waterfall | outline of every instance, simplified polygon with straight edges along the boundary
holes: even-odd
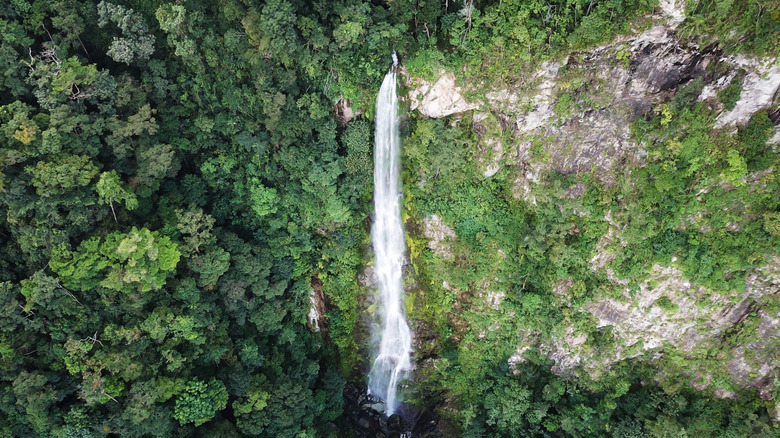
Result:
[[[369,393],[384,400],[386,404],[388,417],[398,408],[397,386],[411,368],[411,332],[404,315],[402,267],[405,247],[401,217],[401,192],[399,187],[400,171],[400,141],[397,111],[396,78],[397,57],[393,53],[393,67],[385,77],[378,96],[376,109],[374,185],[374,201],[375,213],[372,231],[372,239],[375,256],[375,270],[380,286],[380,303],[381,331],[378,351],[369,375]]]

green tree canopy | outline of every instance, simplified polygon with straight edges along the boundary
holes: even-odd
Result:
[[[165,283],[167,276],[175,269],[180,257],[177,245],[168,238],[145,228],[138,229],[134,226],[129,233],[114,232],[108,235],[105,240],[95,237],[82,242],[75,252],[62,245],[55,251],[49,264],[51,268],[62,280],[66,287],[84,291],[100,286],[110,290],[130,292],[135,291],[145,292],[161,288]]]

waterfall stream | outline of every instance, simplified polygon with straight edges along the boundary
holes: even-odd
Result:
[[[401,216],[401,192],[399,187],[400,171],[400,140],[398,118],[398,104],[396,92],[396,72],[397,58],[393,53],[393,67],[385,77],[378,95],[376,110],[374,185],[374,202],[375,212],[372,230],[372,239],[375,256],[375,270],[380,286],[380,300],[381,333],[379,337],[379,346],[369,377],[369,393],[384,400],[387,407],[386,415],[390,416],[398,407],[397,388],[399,381],[403,379],[411,368],[411,333],[404,314],[402,267],[405,246]]]

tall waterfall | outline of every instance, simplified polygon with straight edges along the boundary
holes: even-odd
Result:
[[[401,194],[399,186],[400,172],[400,141],[397,111],[396,78],[397,57],[393,53],[393,67],[385,77],[378,96],[376,110],[374,189],[374,201],[375,213],[372,231],[372,240],[376,258],[375,269],[380,285],[381,300],[380,304],[381,330],[379,348],[369,375],[369,393],[384,400],[387,407],[387,416],[391,415],[398,407],[397,386],[411,368],[411,332],[404,315],[402,273],[405,247],[401,217]]]

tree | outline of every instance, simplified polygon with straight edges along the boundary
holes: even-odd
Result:
[[[62,245],[55,250],[49,265],[53,271],[59,275],[66,287],[86,291],[100,286],[110,290],[130,292],[136,291],[143,292],[159,289],[165,284],[166,278],[175,268],[180,258],[180,253],[177,249],[177,245],[168,238],[145,228],[139,230],[135,227],[128,233],[115,232],[108,235],[104,241],[96,236],[83,242],[75,252]]]
[[[35,309],[39,311],[49,311],[54,313],[58,317],[76,315],[79,313],[76,308],[83,306],[79,299],[70,291],[61,286],[57,278],[46,275],[44,270],[36,271],[30,278],[21,281],[22,286],[21,291],[26,300],[25,307],[25,311],[29,312]]]
[[[256,420],[260,412],[267,407],[270,394],[265,389],[267,383],[266,378],[263,374],[253,376],[248,390],[245,396],[241,397],[233,402],[232,406],[234,415],[236,414],[238,426],[243,432],[255,435],[263,432],[265,428],[263,424]]]
[[[310,389],[298,382],[291,381],[288,376],[284,376],[273,385],[263,384],[264,379],[254,380],[246,397],[238,400],[233,406],[237,411],[239,429],[245,434],[271,436],[296,436],[301,430],[312,422],[314,414],[309,406],[313,399],[313,395]]]
[[[764,214],[763,220],[763,227],[766,232],[775,237],[780,236],[780,212],[769,212]]]
[[[249,181],[249,193],[250,205],[252,209],[259,218],[275,212],[276,210],[277,194],[276,189],[265,187],[258,179],[254,178]]]
[[[177,219],[177,230],[183,234],[182,239],[184,243],[181,247],[182,253],[186,256],[200,253],[201,246],[208,245],[214,243],[216,239],[212,234],[212,231],[215,220],[212,216],[206,213],[199,207],[190,206],[187,210],[179,209],[175,211]]]
[[[119,158],[125,158],[134,147],[137,138],[143,139],[144,134],[151,136],[157,133],[159,128],[155,118],[156,110],[151,108],[150,104],[144,104],[138,108],[137,113],[127,116],[126,120],[122,120],[118,115],[114,115],[108,118],[106,122],[110,133],[105,138],[106,143],[112,148],[115,155]]]
[[[137,191],[141,197],[147,197],[159,189],[161,180],[166,177],[174,176],[178,171],[180,166],[172,146],[168,144],[158,144],[151,147],[140,150],[137,154],[137,172],[135,178],[135,182],[140,186]]]
[[[524,418],[524,416],[530,407],[532,393],[519,382],[513,379],[501,379],[496,385],[494,390],[485,397],[484,403],[487,410],[487,424],[495,426],[496,430],[503,435],[510,435],[516,431],[523,430],[527,422]]]
[[[742,180],[747,174],[747,164],[744,157],[736,150],[730,149],[727,153],[727,159],[729,167],[720,175],[725,181],[738,187],[743,185],[746,183]]]
[[[54,389],[48,382],[48,380],[43,373],[36,371],[30,372],[22,370],[19,374],[13,381],[13,392],[15,396],[17,408],[26,414],[26,419],[31,425],[34,431],[41,434],[49,430],[56,421],[57,410],[53,408],[58,399]]]
[[[123,35],[120,39],[115,36],[107,52],[110,57],[116,61],[130,65],[135,59],[146,62],[154,51],[154,38],[141,15],[128,8],[101,0],[97,7],[99,19],[98,26],[103,29],[109,22],[116,23]]]
[[[74,0],[60,0],[52,3],[51,8],[54,13],[51,17],[52,24],[56,29],[60,29],[59,35],[61,38],[59,46],[63,48],[69,48],[78,46],[89,58],[89,55],[79,35],[84,32],[85,26],[85,20],[79,14],[79,10],[78,6]]]
[[[62,155],[57,157],[52,161],[40,161],[34,166],[26,166],[25,171],[33,177],[31,181],[39,196],[46,197],[53,197],[64,193],[69,190],[87,186],[98,172],[98,167],[89,157],[80,155]]]
[[[168,34],[168,44],[175,49],[175,54],[186,61],[190,61],[197,60],[196,53],[196,42],[189,36],[188,29],[188,21],[187,12],[183,5],[165,4],[158,8],[155,15],[159,23],[162,30]]]
[[[115,222],[117,222],[117,218],[113,203],[115,202],[124,201],[126,208],[131,211],[136,208],[138,204],[135,194],[124,188],[120,181],[118,174],[113,170],[101,173],[99,180],[95,186],[95,189],[99,197],[101,204],[109,203]]]
[[[132,386],[127,393],[127,399],[121,418],[128,423],[134,435],[143,436],[149,435],[162,437],[169,436],[177,425],[172,419],[173,413],[171,408],[162,404],[184,389],[184,379],[172,379],[164,377],[151,378],[153,379],[134,382]],[[129,431],[123,435],[131,434]]]
[[[220,276],[227,272],[230,265],[230,254],[223,249],[218,247],[214,247],[201,254],[195,256],[188,260],[188,265],[191,269],[199,274],[198,286],[203,287],[207,287],[215,285]]]
[[[225,385],[220,380],[212,379],[207,383],[195,378],[187,383],[183,391],[176,396],[174,416],[182,425],[193,422],[196,427],[212,419],[217,412],[222,410],[226,407],[228,399],[228,394]]]
[[[45,54],[34,70],[34,75],[38,77],[37,84],[40,90],[37,94],[40,105],[49,110],[53,110],[59,104],[69,101],[82,101],[96,94],[100,96],[112,90],[100,88],[101,81],[108,73],[98,71],[97,66],[93,64],[83,65],[75,56],[61,61],[57,57],[56,52],[52,51],[51,53]]]
[[[31,46],[34,40],[28,36],[26,31],[19,22],[12,20],[4,20],[2,26],[0,26],[0,89],[9,89],[11,96],[21,96],[28,93],[24,81],[25,71],[19,67],[19,56],[17,52],[18,48]]]
[[[255,42],[258,46],[258,50],[264,53],[269,53],[272,58],[279,59],[281,64],[288,67],[292,66],[299,48],[299,43],[295,23],[296,19],[293,2],[278,0],[270,0],[264,4],[258,23],[259,40]],[[247,28],[247,34],[253,35],[251,31]]]

